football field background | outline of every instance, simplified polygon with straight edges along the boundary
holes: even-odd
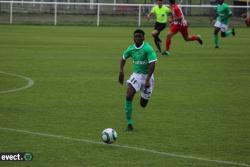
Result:
[[[119,63],[123,51],[132,43],[132,33],[135,28],[109,27],[17,26],[1,25],[0,30],[0,152],[31,152],[33,156],[33,161],[17,162],[6,162],[0,161],[0,166],[25,166],[48,167],[63,166],[67,167],[104,166],[133,166],[204,167],[223,167],[250,166],[250,54],[249,50],[250,38],[250,29],[244,28],[236,29],[236,37],[230,37],[226,39],[220,39],[220,49],[215,49],[213,45],[213,28],[190,28],[190,33],[201,34],[205,44],[201,46],[196,42],[185,42],[179,34],[173,38],[170,57],[158,57],[155,73],[155,87],[154,92],[147,108],[143,109],[139,105],[139,93],[133,101],[134,108],[133,115],[135,131],[131,132],[125,132],[126,123],[123,106],[127,86],[118,85]],[[117,142],[113,145],[102,144],[100,136],[102,130],[109,127],[116,129],[118,136]],[[132,71],[132,64],[130,59],[125,66],[126,70],[125,75],[127,80]],[[152,28],[144,28],[146,35],[146,40],[154,46],[150,33]],[[164,42],[167,30],[161,36]]]

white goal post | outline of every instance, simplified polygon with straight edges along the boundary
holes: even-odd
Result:
[[[88,19],[87,21],[98,26],[107,24],[108,21],[113,22],[117,22],[121,21],[126,18],[127,19],[124,25],[129,22],[133,22],[134,26],[140,27],[145,19],[145,13],[149,11],[153,4],[131,4],[109,3],[80,3],[62,2],[26,1],[0,1],[0,13],[2,13],[3,18],[0,17],[0,25],[2,19],[5,24],[13,24],[17,22],[22,22],[24,19],[24,23],[29,23],[29,19],[34,18],[38,18],[39,21],[45,22],[48,20],[49,24],[58,25],[58,16],[64,16],[64,18],[60,17],[65,23],[70,22],[73,20],[80,22],[84,22],[83,16]],[[180,5],[181,7],[192,10],[193,16],[202,16],[202,14],[205,16],[212,15],[211,11],[212,11],[215,6],[211,5]],[[250,9],[248,5],[246,6],[230,6],[230,8],[237,9],[246,10]],[[119,16],[119,19],[115,20],[113,16]],[[22,17],[21,15],[26,15]],[[206,13],[203,12],[206,10]],[[13,19],[16,18],[16,21]],[[105,18],[102,16],[106,16]],[[41,17],[40,19],[37,17]]]

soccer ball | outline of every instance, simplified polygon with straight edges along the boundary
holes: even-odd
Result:
[[[117,133],[114,129],[110,128],[106,128],[108,129],[104,129],[101,134],[102,141],[108,144],[111,144],[116,141],[117,137]]]

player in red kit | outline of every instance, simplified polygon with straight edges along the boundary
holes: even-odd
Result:
[[[166,47],[164,53],[163,51],[163,55],[168,56],[170,55],[169,49],[170,50],[171,39],[176,33],[180,32],[182,35],[185,41],[197,41],[202,45],[203,42],[200,35],[195,35],[189,36],[188,31],[188,25],[186,20],[185,19],[181,9],[175,2],[175,0],[169,0],[170,4],[170,7],[172,16],[172,20],[170,20],[170,27],[169,32],[167,36],[166,43]]]

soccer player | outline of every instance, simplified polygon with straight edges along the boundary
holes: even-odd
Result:
[[[216,21],[214,25],[214,40],[215,48],[219,48],[218,41],[218,34],[221,30],[221,37],[227,37],[231,35],[235,36],[235,31],[234,29],[230,30],[228,30],[228,25],[229,19],[232,15],[232,11],[231,10],[225,2],[224,4],[224,0],[218,0],[218,4],[215,9],[216,13],[216,15],[211,20],[216,19]]]
[[[171,39],[176,33],[180,32],[182,35],[185,41],[197,41],[202,45],[203,42],[200,35],[195,35],[189,36],[188,30],[188,26],[187,22],[184,17],[183,13],[181,9],[175,1],[176,0],[169,0],[170,4],[170,7],[172,16],[172,20],[170,20],[170,24],[171,23],[169,32],[167,36],[166,42],[165,48],[166,46],[164,53],[163,51],[163,55],[168,56],[170,55],[169,49],[170,50]]]
[[[160,32],[164,30],[166,26],[167,20],[168,17],[171,12],[169,8],[164,5],[163,4],[163,0],[157,0],[157,5],[154,6],[148,14],[147,17],[148,20],[150,20],[150,19],[153,14],[155,14],[156,18],[156,23],[155,21],[154,29],[151,34],[152,34],[153,38],[154,38],[154,42],[158,50],[158,52],[162,53],[161,46],[161,39],[159,38]]]
[[[127,122],[127,131],[133,131],[132,113],[133,109],[132,104],[133,98],[136,92],[140,91],[141,95],[140,102],[141,107],[146,107],[149,99],[152,93],[154,86],[154,78],[153,73],[155,68],[155,64],[157,60],[156,54],[154,50],[149,43],[144,42],[144,36],[145,34],[143,30],[139,29],[134,31],[133,36],[134,44],[131,44],[124,52],[122,57],[120,61],[120,70],[118,82],[123,85],[124,79],[124,67],[127,59],[132,57],[133,61],[133,72],[130,77],[127,81],[127,91],[124,109],[125,111]]]

